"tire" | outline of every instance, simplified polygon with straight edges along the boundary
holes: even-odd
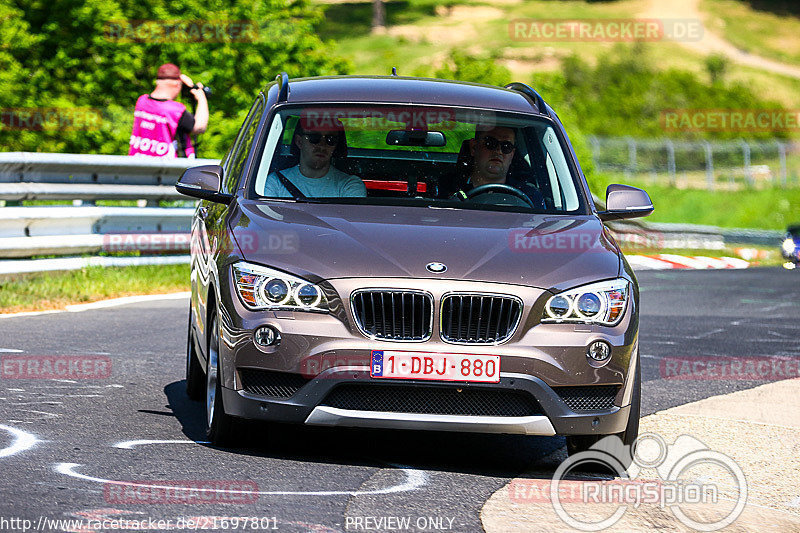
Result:
[[[613,435],[619,438],[624,448],[620,449],[616,446],[608,449],[603,448],[602,450],[616,457],[623,468],[627,469],[633,461],[633,446],[638,437],[641,408],[641,373],[640,362],[637,358],[629,416],[625,431]],[[588,451],[597,443],[609,435],[572,435],[566,437],[567,451],[570,457],[582,452]],[[586,463],[591,465],[603,467],[600,463]],[[619,472],[611,472],[615,474]]]
[[[221,383],[222,371],[219,356],[219,327],[217,315],[215,312],[209,321],[208,356],[206,378],[206,436],[211,443],[218,446],[228,446],[234,443],[235,439],[234,430],[235,418],[225,413]]]
[[[188,333],[187,334],[186,365],[186,389],[188,397],[194,401],[200,401],[204,398],[205,390],[206,377],[199,362],[195,348],[192,324],[192,313],[190,304]]]

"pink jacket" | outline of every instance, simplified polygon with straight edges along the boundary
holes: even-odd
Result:
[[[161,157],[177,157],[178,143],[176,139],[178,134],[177,130],[180,119],[186,108],[184,104],[169,100],[163,101],[152,99],[146,94],[139,97],[135,107],[133,128],[130,140],[129,155]],[[195,153],[190,136],[185,134],[185,150],[187,157],[193,157]]]

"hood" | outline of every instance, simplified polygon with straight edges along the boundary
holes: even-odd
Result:
[[[615,243],[598,219],[589,215],[574,216],[546,215],[439,208],[267,202],[240,199],[229,223],[244,258],[248,261],[272,267],[315,281],[338,278],[369,277],[452,279],[517,284],[546,289],[566,289],[588,282],[616,277],[620,268],[620,256]],[[442,273],[432,273],[425,268],[431,262],[443,263],[448,268]]]

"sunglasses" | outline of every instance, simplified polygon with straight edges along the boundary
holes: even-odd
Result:
[[[489,150],[494,151],[499,147],[502,153],[506,155],[512,153],[515,149],[515,143],[508,141],[501,141],[491,136],[486,135],[482,141],[484,146]]]
[[[338,135],[333,135],[329,134],[324,136],[320,133],[310,133],[308,134],[304,134],[304,136],[309,143],[315,145],[319,144],[324,137],[325,141],[328,146],[337,146],[339,138]]]

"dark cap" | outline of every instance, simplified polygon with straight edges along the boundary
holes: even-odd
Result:
[[[181,72],[178,66],[174,64],[170,63],[165,63],[158,68],[157,75],[157,79],[170,79],[179,80],[180,78]]]

